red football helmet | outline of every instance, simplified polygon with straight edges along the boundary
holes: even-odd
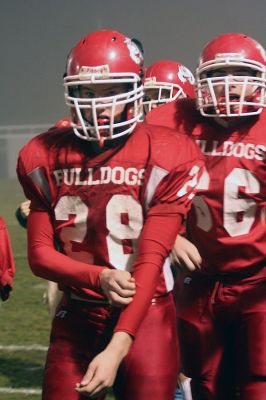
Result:
[[[145,112],[149,111],[153,108],[178,98],[187,97],[195,97],[195,93],[194,84],[195,80],[193,75],[189,69],[180,63],[175,61],[162,60],[156,62],[147,68],[145,75],[144,88],[145,97],[143,103]]]
[[[198,107],[202,115],[213,117],[233,117],[259,114],[265,105],[265,97],[266,79],[265,75],[266,69],[266,56],[264,48],[254,39],[242,33],[227,33],[219,36],[210,41],[205,47],[202,52],[196,72],[196,79],[197,99]]]
[[[143,79],[143,57],[142,50],[138,42],[130,39],[117,31],[109,30],[101,30],[91,33],[84,37],[73,49],[68,58],[64,83],[66,104],[70,107],[71,113],[72,124],[75,134],[80,138],[90,141],[98,141],[102,142],[105,140],[131,133],[135,126],[142,116],[141,106],[143,94],[142,77]],[[102,84],[125,84],[125,91],[122,93],[104,97],[83,97],[79,94],[83,85],[94,85],[94,87]],[[124,105],[123,117],[118,121],[115,121],[114,114],[115,108],[120,105]],[[99,112],[107,108],[111,110],[111,118],[101,121],[98,116]],[[84,115],[89,110],[93,120],[87,121]]]

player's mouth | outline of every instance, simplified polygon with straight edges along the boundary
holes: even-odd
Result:
[[[230,94],[229,97],[230,101],[233,102],[239,102],[240,98],[240,96],[236,94]]]
[[[229,95],[229,101],[232,102],[239,102],[240,100],[240,95],[232,93],[230,94]],[[221,103],[225,103],[226,101],[226,96],[221,96],[220,98],[219,96],[218,102]]]
[[[108,117],[98,117],[97,120],[98,126],[110,125],[110,118]]]
[[[107,130],[109,130],[110,125],[110,121],[111,121],[109,117],[97,117],[97,123],[98,127],[100,127],[107,126]],[[88,120],[87,118],[87,122],[92,128],[95,127],[95,120],[90,119]],[[102,129],[102,133],[103,131],[104,133],[105,129]]]
[[[232,103],[239,103],[240,101],[240,95],[236,94],[229,94],[229,102]],[[228,98],[224,97],[226,96],[222,96],[218,98],[218,103],[219,107],[225,107],[227,102]]]

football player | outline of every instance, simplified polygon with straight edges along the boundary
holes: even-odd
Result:
[[[87,35],[74,47],[68,58],[64,82],[66,103],[71,111],[71,128],[49,131],[34,138],[19,152],[18,175],[27,197],[31,199],[31,211],[28,222],[29,262],[34,274],[58,282],[65,293],[52,324],[51,341],[47,357],[43,387],[43,400],[78,400],[85,396],[104,400],[106,390],[115,380],[114,389],[116,399],[131,400],[173,400],[178,368],[178,350],[175,319],[175,307],[172,294],[173,282],[168,255],[190,206],[203,163],[199,150],[192,140],[163,127],[154,127],[138,122],[141,116],[143,92],[143,55],[137,42],[116,31],[100,30]],[[55,236],[64,254],[55,250],[53,244]],[[179,145],[182,151],[175,152]]]
[[[198,187],[198,192],[187,220],[187,236],[191,242],[180,236],[176,240],[175,253],[176,260],[189,268],[182,278],[181,289],[178,299],[178,321],[183,365],[185,373],[192,378],[193,398],[204,400],[221,399],[264,400],[266,391],[266,267],[265,242],[266,168],[265,164],[266,142],[265,77],[266,60],[264,48],[254,39],[242,33],[227,33],[214,38],[203,49],[196,72],[196,92],[197,104],[192,99],[185,99],[168,104],[148,113],[148,121],[174,128],[194,138],[205,156],[206,166]]]
[[[195,80],[191,71],[180,62],[168,60],[159,60],[148,67],[145,73],[144,88],[145,97],[144,95],[143,105],[145,114],[155,108],[161,105],[179,98],[190,97],[195,98],[195,90],[194,86]]]
[[[5,301],[9,298],[10,292],[13,288],[13,280],[15,273],[15,266],[12,251],[10,240],[6,225],[2,217],[0,217],[0,297],[2,301]]]
[[[148,67],[145,73],[143,109],[145,114],[159,106],[180,98],[190,97],[195,98],[195,79],[191,71],[180,62],[167,60],[161,60],[154,63]],[[183,374],[180,374],[178,380],[178,385],[176,391],[174,400],[185,399],[190,400],[191,396],[189,385],[190,379],[186,378]]]

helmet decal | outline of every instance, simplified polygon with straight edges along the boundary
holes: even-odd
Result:
[[[135,63],[139,65],[143,63],[143,57],[141,52],[136,43],[129,38],[126,38],[125,40],[125,44],[126,44],[129,50],[130,56]]]
[[[193,75],[191,71],[186,67],[182,65],[180,65],[178,70],[178,74],[177,75],[181,82],[183,82],[183,83],[187,81],[191,84],[194,84],[195,82],[194,76]]]
[[[262,57],[264,60],[265,62],[266,60],[266,51],[261,44],[257,43],[257,47],[259,51],[260,52]]]

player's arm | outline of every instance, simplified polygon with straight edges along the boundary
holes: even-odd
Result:
[[[13,287],[13,278],[15,274],[15,266],[11,246],[10,240],[6,226],[3,220],[0,217],[0,296],[3,301],[7,300],[11,291]]]
[[[97,355],[90,364],[81,382],[77,382],[76,387],[77,392],[85,394],[89,394],[89,398],[94,398],[106,393],[107,388],[112,387],[115,379],[118,368],[123,359],[127,354],[133,341],[133,338],[125,332],[115,332],[112,338],[106,349]]]
[[[42,278],[68,286],[75,286],[81,288],[88,288],[104,294],[108,297],[110,301],[117,304],[126,305],[131,301],[135,291],[135,284],[130,274],[126,271],[111,270],[105,267],[81,262],[73,259],[61,253],[54,248],[54,229],[48,212],[31,210],[28,220],[27,230],[28,236],[28,252],[29,264],[34,274]]]
[[[115,331],[124,331],[134,337],[136,335],[138,328],[146,313],[156,289],[165,259],[169,255],[177,235],[182,225],[183,219],[182,213],[170,213],[164,214],[151,214],[146,221],[141,236],[139,244],[138,254],[134,264],[132,274],[135,279],[137,290],[132,303],[127,308],[123,310],[116,326]]]
[[[177,214],[170,215],[161,217],[154,215],[148,218],[143,230],[140,241],[140,246],[137,259],[134,265],[134,275],[137,285],[137,290],[132,302],[123,311],[115,330],[114,335],[104,351],[97,355],[89,365],[88,369],[81,382],[77,384],[76,390],[81,393],[85,393],[91,396],[98,396],[113,384],[119,365],[128,352],[134,339],[137,329],[145,315],[155,291],[165,257],[169,254],[182,221],[181,215]],[[157,230],[160,225],[160,232]]]
[[[132,301],[132,297],[135,292],[135,284],[129,273],[125,271],[112,270],[105,267],[84,263],[73,259],[59,252],[54,246],[54,230],[52,222],[50,218],[49,212],[53,212],[50,205],[51,201],[51,197],[47,175],[45,168],[33,166],[26,167],[29,149],[21,150],[18,160],[17,169],[18,177],[24,191],[26,197],[31,200],[31,212],[28,219],[27,229],[28,237],[28,256],[30,266],[34,274],[45,279],[59,283],[68,286],[75,286],[81,288],[88,288],[99,293],[100,298],[104,293],[111,303],[122,306],[127,304]],[[42,163],[45,164],[45,160],[43,161],[40,156]],[[38,149],[38,154],[40,153],[40,149]]]
[[[122,311],[118,322],[114,331],[123,331],[128,333],[134,337],[142,320],[145,315],[155,291],[166,257],[170,254],[177,236],[183,228],[183,224],[190,209],[197,185],[202,173],[203,165],[203,160],[197,149],[193,143],[190,157],[186,162],[178,166],[169,172],[161,182],[157,185],[140,238],[138,253],[132,269],[132,274],[136,281],[137,290],[132,303]]]
[[[61,290],[59,290],[58,285],[57,283],[52,281],[48,281],[47,286],[47,290],[45,294],[45,298],[47,303],[49,315],[50,315],[51,319],[55,316],[56,310],[57,307],[61,299],[63,294]]]

